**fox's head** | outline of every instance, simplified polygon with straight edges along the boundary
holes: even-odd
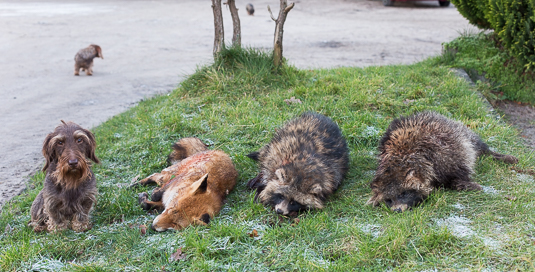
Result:
[[[211,218],[221,209],[222,202],[218,194],[210,191],[209,185],[208,174],[206,174],[184,190],[188,190],[180,196],[174,197],[166,206],[165,210],[155,218],[151,226],[152,229],[160,232],[173,229],[174,230],[180,230],[192,224],[205,225],[209,223]]]

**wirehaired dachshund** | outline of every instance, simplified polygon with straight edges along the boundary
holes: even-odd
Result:
[[[62,119],[62,124],[56,127],[53,133],[48,134],[44,141],[42,151],[46,161],[43,171],[46,171],[44,186],[34,201],[31,208],[31,219],[29,226],[33,228],[36,233],[45,230],[51,232],[61,231],[69,228],[78,232],[91,229],[90,212],[96,199],[97,191],[95,178],[91,168],[91,162],[100,163],[95,154],[96,143],[94,135],[89,131],[72,122],[65,123]]]
[[[86,72],[86,75],[91,76],[93,72],[92,68],[93,66],[93,59],[96,57],[103,59],[102,51],[100,46],[92,44],[86,48],[79,50],[75,56],[74,61],[75,59],[74,74],[75,76],[79,76],[80,69]]]

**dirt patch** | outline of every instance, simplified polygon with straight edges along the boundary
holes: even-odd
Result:
[[[535,149],[535,108],[531,106],[511,101],[496,101],[494,105],[506,115],[506,121],[511,124],[518,128],[521,132],[521,136],[525,141],[527,145],[534,149]]]
[[[143,98],[170,91],[177,86],[183,76],[192,73],[197,65],[209,63],[212,58],[213,32],[213,16],[209,1],[190,0],[172,1],[129,1],[107,0],[69,2],[60,0],[40,1],[0,1],[0,51],[4,53],[0,65],[0,136],[0,193],[0,206],[25,188],[26,178],[42,165],[41,144],[46,135],[62,120],[75,122],[86,128],[91,128],[134,105]],[[285,25],[284,42],[284,55],[290,63],[300,68],[402,64],[414,63],[441,52],[441,42],[449,41],[458,36],[460,32],[472,28],[454,7],[440,8],[437,1],[425,2],[398,3],[393,7],[384,7],[380,1],[348,0],[297,0],[295,8],[289,14]],[[266,8],[270,4],[276,15],[279,0],[250,0],[237,3],[242,25],[242,44],[258,48],[272,49],[274,25]],[[73,58],[76,52],[92,43],[102,46],[104,59],[95,59],[93,76],[73,76]],[[224,17],[227,42],[231,40],[231,23],[229,12],[225,8]],[[247,1],[254,4],[256,11],[254,16],[246,16],[245,7]]]
[[[488,110],[494,113],[496,108],[505,114],[505,120],[517,128],[521,131],[521,136],[525,141],[526,144],[535,150],[535,108],[529,105],[518,102],[509,101],[507,100],[498,100],[492,101],[492,106],[480,91],[476,93],[484,100]],[[473,80],[464,69],[456,68],[455,69],[451,69],[456,75],[466,80],[471,86],[475,87],[474,81],[480,80],[481,81],[489,81],[484,76],[473,73],[474,78]]]

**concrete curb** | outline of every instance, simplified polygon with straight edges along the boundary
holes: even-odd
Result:
[[[499,114],[494,108],[492,105],[483,94],[476,90],[474,92],[482,99],[485,105],[485,106],[492,116],[493,115],[497,120],[502,120],[501,116]],[[461,68],[451,68],[450,71],[451,71],[457,75],[458,77],[463,79],[468,82],[470,86],[475,87],[476,85],[465,70]]]

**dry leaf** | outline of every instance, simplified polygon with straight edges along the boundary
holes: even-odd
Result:
[[[506,194],[505,198],[511,201],[515,201],[517,198],[515,196],[507,195]]]
[[[294,222],[290,225],[293,227],[298,225],[300,221],[300,219],[298,218],[296,218],[292,221]]]
[[[248,233],[250,237],[258,237],[258,233],[257,230],[253,229],[254,230],[250,233]]]
[[[182,248],[178,248],[175,253],[172,253],[170,257],[170,261],[172,262],[174,261],[178,261],[186,259],[186,254],[182,252]]]
[[[141,235],[145,235],[146,233],[146,231],[147,229],[145,225],[140,225],[139,227],[141,234]]]
[[[408,104],[413,102],[416,100],[407,99],[403,101],[404,104]]]
[[[299,99],[294,98],[296,97],[292,97],[289,99],[285,99],[284,102],[286,102],[287,105],[294,104],[302,104],[302,101]]]

